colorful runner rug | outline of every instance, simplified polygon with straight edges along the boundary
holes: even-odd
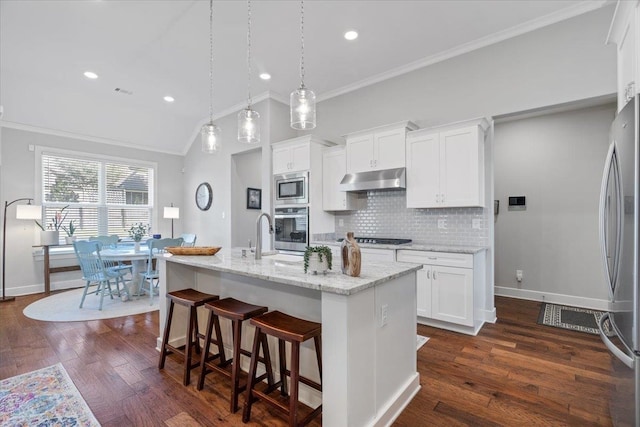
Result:
[[[59,364],[6,379],[0,381],[0,426],[66,426],[76,426],[91,427],[100,425],[70,378],[63,366]]]

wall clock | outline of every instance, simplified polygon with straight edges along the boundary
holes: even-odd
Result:
[[[208,210],[211,206],[212,202],[212,189],[209,183],[205,182],[199,184],[196,191],[195,196],[196,205],[200,209],[204,211]]]

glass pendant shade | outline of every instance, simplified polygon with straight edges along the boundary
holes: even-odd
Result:
[[[201,130],[202,144],[202,151],[208,153],[216,153],[220,148],[220,128],[211,122],[209,122],[203,126]]]
[[[290,124],[293,129],[304,130],[314,129],[316,126],[316,97],[313,91],[303,86],[302,86],[291,93],[290,100]]]
[[[250,144],[260,142],[260,116],[258,112],[253,110],[250,108],[246,108],[238,113],[238,142]]]

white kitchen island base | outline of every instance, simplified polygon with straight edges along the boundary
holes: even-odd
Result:
[[[322,425],[334,427],[381,426],[390,425],[419,389],[419,377],[416,367],[416,270],[421,267],[395,263],[371,265],[372,275],[354,278],[331,272],[325,276],[305,275],[296,268],[266,259],[258,261],[228,254],[219,254],[213,257],[192,257],[178,256],[160,259],[161,286],[160,299],[166,301],[166,292],[187,288],[238,299],[322,324],[323,395],[301,384],[299,399],[313,408],[323,403]],[[303,344],[301,351],[301,374],[315,380],[319,378],[312,341]],[[176,305],[170,339],[176,346],[184,342],[187,310]],[[247,334],[243,332],[243,348],[250,348],[254,329],[246,323]],[[231,354],[231,334],[229,325],[222,323],[225,345]],[[160,304],[160,337],[164,329],[167,305]],[[277,340],[269,341],[272,360],[276,360]],[[204,331],[206,313],[202,312],[199,317],[200,329]],[[245,359],[242,366],[246,370],[248,363]]]

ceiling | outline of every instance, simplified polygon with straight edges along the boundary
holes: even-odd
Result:
[[[33,129],[170,153],[184,154],[209,112],[209,1],[175,0],[118,0],[0,0],[0,103],[3,107],[2,125],[11,127]],[[470,0],[444,1],[305,1],[305,83],[322,100],[428,64],[601,7],[608,1]],[[270,96],[287,103],[290,92],[299,86],[300,4],[296,1],[252,1],[252,93],[255,101]],[[246,1],[214,1],[214,116],[219,117],[241,109],[247,98],[246,44]],[[359,39],[348,43],[342,35],[351,28],[360,33]],[[82,75],[89,69],[100,76],[92,81]],[[256,75],[267,71],[273,78],[263,82]],[[171,105],[162,100],[166,94],[176,98]]]

